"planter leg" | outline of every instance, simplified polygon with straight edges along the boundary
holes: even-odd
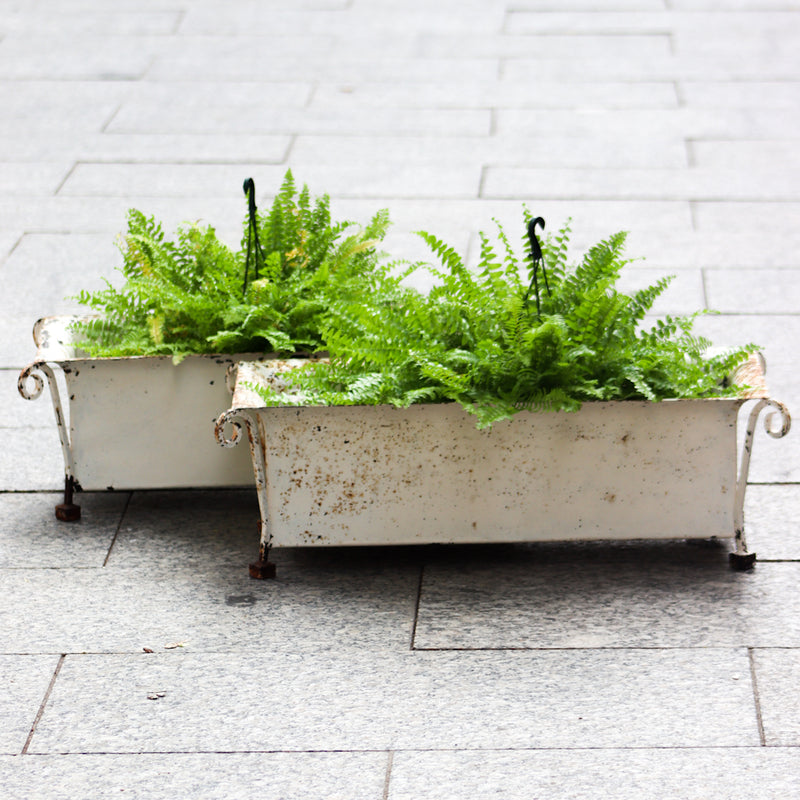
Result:
[[[75,488],[74,478],[69,475],[65,477],[64,502],[55,506],[55,515],[58,520],[68,522],[78,521],[81,517],[81,510],[80,506],[73,503],[73,495]]]
[[[734,516],[735,530],[735,551],[729,554],[729,560],[732,567],[738,570],[748,570],[754,566],[757,554],[748,551],[744,529],[744,502],[754,436],[759,416],[766,407],[773,410],[765,419],[765,429],[768,435],[776,439],[781,438],[789,432],[791,425],[791,418],[785,406],[777,401],[767,398],[761,398],[753,407],[748,417],[736,488]],[[780,424],[777,428],[774,424],[776,414]]]
[[[55,517],[61,521],[72,522],[80,519],[80,506],[73,503],[73,493],[78,486],[74,477],[75,472],[70,438],[61,401],[57,382],[54,372],[48,364],[36,361],[21,371],[18,380],[18,390],[23,399],[34,400],[41,396],[44,386],[43,374],[48,383],[64,460],[65,476],[64,502],[55,506]],[[36,338],[36,327],[33,334]]]
[[[251,578],[256,579],[274,579],[276,576],[276,565],[268,560],[269,554],[269,547],[262,542],[260,546],[259,560],[249,565],[249,573]],[[259,530],[262,524],[259,523]]]
[[[246,426],[254,472],[260,514],[259,525],[260,551],[259,560],[248,565],[250,577],[254,579],[274,579],[276,575],[276,565],[269,561],[270,537],[264,535],[267,525],[267,507],[264,451],[259,434],[258,427],[252,417],[241,409],[233,408],[220,415],[215,426],[215,436],[219,444],[224,447],[233,447],[239,443],[242,433],[242,421]],[[225,430],[229,424],[232,428],[231,438],[226,437]]]
[[[739,571],[745,571],[753,568],[756,561],[756,552],[744,553],[733,552],[729,554],[729,561],[732,568]]]
[[[735,548],[734,552],[729,553],[729,563],[732,568],[739,571],[745,571],[753,568],[756,561],[756,552],[748,552],[743,526],[743,519],[739,519],[740,523],[735,532]]]

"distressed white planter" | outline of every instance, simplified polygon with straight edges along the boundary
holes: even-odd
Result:
[[[37,350],[35,361],[20,373],[18,385],[21,396],[35,400],[42,392],[46,378],[50,390],[63,451],[66,481],[65,502],[57,507],[57,515],[66,520],[80,516],[71,496],[73,488],[87,490],[252,486],[252,469],[246,453],[239,453],[233,458],[219,450],[208,431],[216,416],[231,403],[231,388],[226,385],[226,370],[249,356],[191,356],[176,364],[168,357],[90,358],[76,350],[69,327],[72,317],[51,317],[37,321],[33,331]],[[63,376],[64,398],[59,390],[59,374]]]
[[[259,576],[271,574],[269,548],[299,546],[501,542],[604,539],[733,538],[744,564],[753,563],[745,545],[742,511],[753,431],[761,409],[770,405],[780,413],[779,428],[766,427],[777,438],[789,431],[790,419],[785,407],[767,397],[759,364],[753,360],[746,383],[762,387],[746,398],[666,401],[658,403],[627,401],[587,403],[576,413],[521,413],[486,430],[476,430],[474,418],[455,404],[417,405],[404,410],[386,406],[267,408],[246,385],[274,380],[275,366],[268,362],[240,364],[232,408],[218,419],[216,432],[219,443],[230,447],[240,441],[242,424],[246,425],[261,511],[261,560],[251,570]],[[744,452],[737,466],[737,418],[747,400],[756,400],[749,417]],[[230,440],[224,435],[228,424],[234,426]]]

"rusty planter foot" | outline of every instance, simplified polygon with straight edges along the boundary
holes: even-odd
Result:
[[[81,516],[81,507],[73,503],[63,503],[55,506],[55,515],[58,520],[66,522],[72,522],[80,520]]]
[[[729,559],[730,565],[733,569],[741,571],[752,569],[756,561],[756,553],[743,553],[731,552],[729,555]]]
[[[249,564],[249,573],[251,578],[256,579],[274,579],[276,576],[276,566],[274,563],[262,560]]]
[[[64,498],[64,502],[55,506],[55,515],[58,520],[68,522],[72,522],[80,520],[81,516],[81,510],[80,506],[73,503],[73,497],[75,489],[75,483],[74,478],[67,476],[65,479]]]

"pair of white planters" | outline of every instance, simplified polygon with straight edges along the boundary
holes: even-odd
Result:
[[[67,318],[39,321],[33,332],[38,348],[36,360],[20,374],[20,392],[29,399],[41,394],[44,374],[49,383],[64,454],[67,494],[57,513],[64,519],[76,516],[71,490],[228,487],[256,484],[261,514],[261,553],[250,573],[259,578],[275,574],[267,556],[272,547],[618,539],[735,538],[734,565],[747,568],[755,561],[744,539],[743,507],[753,436],[759,415],[768,406],[778,412],[767,417],[766,429],[775,439],[787,434],[791,422],[786,407],[768,397],[759,360],[752,360],[742,381],[755,389],[746,397],[729,399],[588,403],[577,413],[523,413],[479,432],[472,417],[454,404],[393,407],[266,408],[249,386],[271,381],[286,363],[217,356],[190,357],[175,366],[169,358],[92,359],[79,356],[70,341]],[[751,400],[742,452],[737,464],[737,426],[741,407]],[[222,450],[211,437],[215,415],[228,406],[215,425],[217,441],[227,447],[238,444],[245,428],[251,452]],[[54,367],[62,371],[69,401],[67,422]]]

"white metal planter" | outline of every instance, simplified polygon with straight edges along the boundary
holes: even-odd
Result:
[[[257,356],[191,356],[176,364],[168,357],[90,358],[76,350],[69,327],[72,317],[52,317],[37,321],[33,334],[37,349],[36,359],[19,374],[18,389],[23,398],[34,399],[41,395],[46,377],[53,403],[65,464],[65,501],[56,507],[56,516],[69,521],[80,517],[79,507],[73,503],[73,490],[223,487],[252,485],[252,470],[245,452],[237,453],[235,459],[220,451],[209,434],[209,425],[230,402],[232,389],[226,385],[226,370],[239,361]],[[68,402],[62,403],[56,374],[62,373]]]
[[[736,538],[732,562],[741,568],[752,565],[755,555],[747,552],[742,511],[754,429],[761,410],[770,406],[778,412],[780,425],[773,427],[773,413],[766,420],[769,435],[779,438],[788,432],[791,420],[785,407],[767,396],[759,361],[751,360],[744,382],[758,388],[747,397],[731,399],[678,400],[657,403],[629,401],[586,403],[578,413],[521,413],[486,430],[476,430],[475,420],[456,404],[420,405],[402,409],[384,406],[267,408],[246,385],[272,381],[286,362],[240,364],[232,407],[216,423],[217,440],[228,448],[238,443],[246,426],[261,511],[261,555],[250,571],[257,578],[275,574],[267,558],[271,547],[307,546],[538,541],[602,539]],[[748,417],[744,448],[737,469],[737,421],[742,405],[755,400]]]

